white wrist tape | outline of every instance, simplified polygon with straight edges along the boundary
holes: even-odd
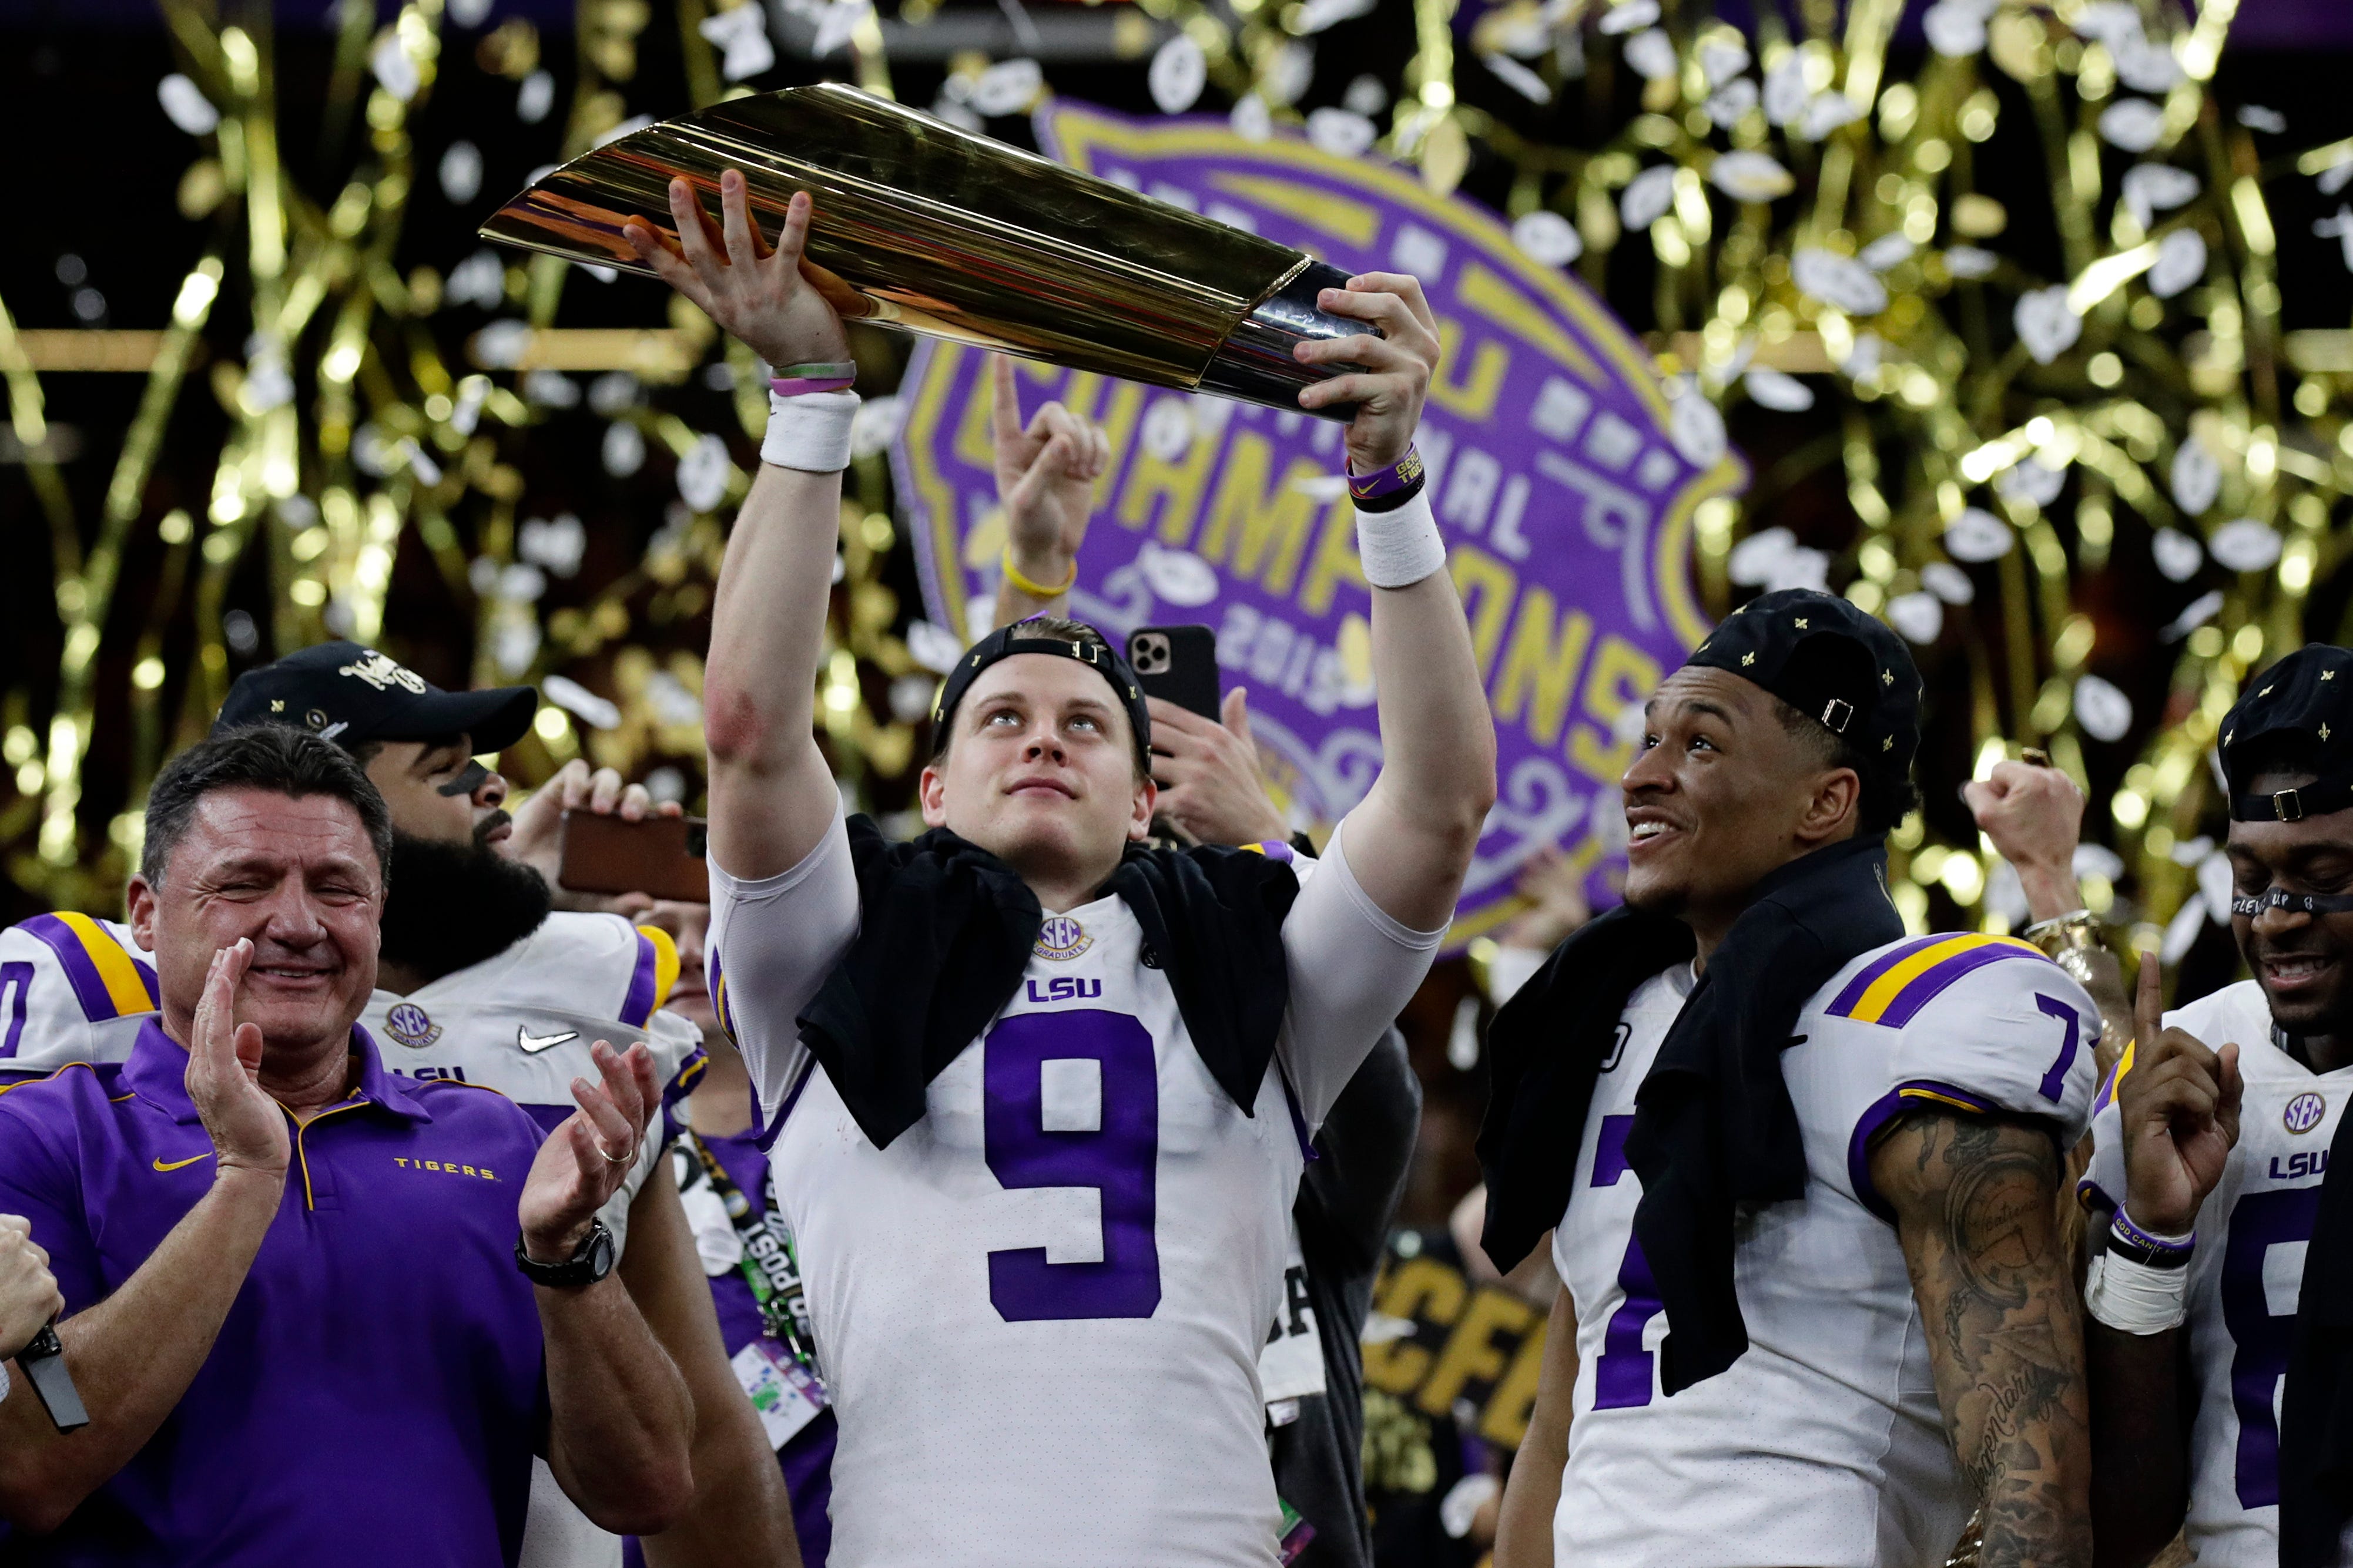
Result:
[[[2151,1335],[2181,1326],[2186,1318],[2187,1267],[2159,1270],[2114,1253],[2104,1253],[2093,1259],[2085,1279],[2084,1304],[2093,1318],[2114,1330],[2137,1335]]]
[[[1425,489],[1404,504],[1388,511],[1356,513],[1360,561],[1367,584],[1378,588],[1398,589],[1410,586],[1442,568],[1447,554]]]
[[[851,426],[862,401],[856,393],[845,392],[807,394],[786,398],[772,392],[768,422],[760,455],[765,464],[815,473],[839,472],[849,466]]]

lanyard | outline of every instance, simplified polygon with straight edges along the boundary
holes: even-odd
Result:
[[[814,1340],[793,1238],[777,1205],[772,1169],[767,1174],[764,1194],[765,1213],[753,1215],[750,1204],[712,1150],[690,1129],[682,1129],[682,1141],[724,1209],[743,1247],[737,1266],[757,1304],[766,1336],[779,1341],[800,1365],[814,1376],[818,1375]],[[691,1169],[682,1173],[681,1188],[691,1187]]]

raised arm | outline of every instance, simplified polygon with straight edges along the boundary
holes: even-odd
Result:
[[[762,465],[733,529],[717,587],[704,691],[710,782],[711,851],[720,865],[737,879],[760,879],[790,869],[817,847],[837,814],[839,795],[813,731],[814,687],[823,647],[839,518],[840,473],[783,466],[798,460],[822,468],[832,457],[797,451],[773,429]],[[843,299],[838,280],[802,261],[812,205],[806,193],[794,196],[775,249],[769,249],[747,215],[743,175],[732,168],[722,174],[723,230],[715,233],[686,182],[674,179],[668,193],[681,247],[674,252],[649,226],[632,222],[624,233],[659,275],[771,366],[847,362],[847,336],[828,292]],[[805,396],[792,416],[806,423],[827,413]]]
[[[2037,1124],[1980,1118],[1925,1114],[1898,1124],[1870,1156],[1871,1180],[1896,1213],[1900,1237],[1925,1329],[1938,1396],[1952,1448],[1981,1506],[1983,1542],[1978,1561],[1987,1565],[2082,1565],[2093,1560],[2088,1496],[2092,1470],[2082,1327],[2075,1284],[2055,1217],[2063,1163],[2050,1131]]]
[[[1094,486],[1109,465],[1109,438],[1092,421],[1056,402],[1045,403],[1026,423],[1021,417],[1014,361],[1001,354],[992,356],[994,469],[1008,535],[993,624],[999,627],[1039,614],[1066,614],[1066,600],[1094,502]]]
[[[1382,911],[1406,927],[1423,931],[1447,925],[1495,791],[1495,741],[1462,605],[1441,560],[1405,546],[1394,558],[1419,560],[1429,570],[1411,583],[1370,588],[1372,660],[1383,752],[1382,769],[1369,795],[1345,817],[1345,842],[1366,847],[1349,861],[1358,882]],[[1440,352],[1436,322],[1417,279],[1377,272],[1351,279],[1346,289],[1321,291],[1321,309],[1366,322],[1382,332],[1300,344],[1296,353],[1305,363],[1352,363],[1366,368],[1310,385],[1298,395],[1304,408],[1352,402],[1360,405],[1345,437],[1350,473],[1368,476],[1398,462],[1409,447]],[[1359,516],[1359,542],[1399,539],[1411,513],[1434,531],[1425,496],[1395,511]]]
[[[1493,1553],[1494,1568],[1554,1568],[1553,1523],[1563,1483],[1578,1364],[1576,1314],[1570,1292],[1564,1285],[1556,1295],[1550,1315],[1535,1405],[1504,1492]]]

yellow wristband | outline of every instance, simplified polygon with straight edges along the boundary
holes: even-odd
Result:
[[[1040,584],[1024,574],[1016,567],[1009,542],[1002,553],[1001,567],[1007,583],[1027,595],[1041,600],[1050,600],[1065,595],[1075,584],[1078,574],[1075,560],[1071,563],[1069,577],[1060,585]]]

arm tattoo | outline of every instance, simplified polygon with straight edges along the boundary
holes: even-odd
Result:
[[[1898,1211],[1902,1242],[1927,1335],[1941,1406],[1955,1454],[1983,1509],[1982,1563],[1988,1568],[2089,1563],[2088,1429],[2082,1333],[2072,1268],[2057,1224],[2062,1161],[2047,1131],[2023,1124],[1937,1115],[1909,1121],[1885,1139],[1873,1163],[1883,1193]]]

